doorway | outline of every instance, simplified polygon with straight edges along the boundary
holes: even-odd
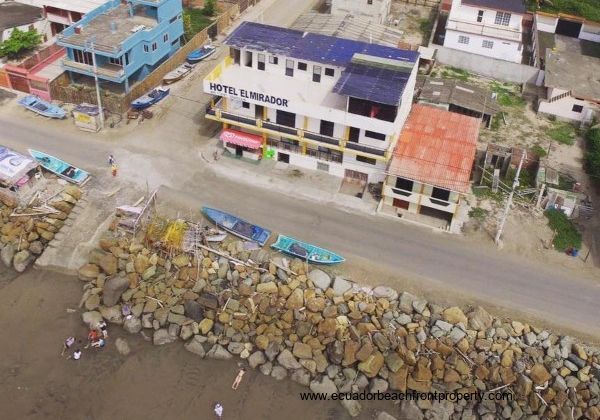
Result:
[[[241,146],[236,146],[236,148],[235,153],[236,157],[242,157],[243,155],[244,148]]]
[[[289,164],[290,157],[289,154],[279,152],[277,158],[278,162],[282,162],[288,164]]]
[[[261,105],[255,105],[255,118],[258,119],[263,119],[263,113],[264,107]]]
[[[578,38],[582,28],[582,24],[583,23],[569,20],[559,19],[558,22],[555,33],[559,35],[562,35],[575,38]]]

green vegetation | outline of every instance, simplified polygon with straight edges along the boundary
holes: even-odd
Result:
[[[596,126],[587,131],[585,138],[587,146],[587,150],[585,154],[585,158],[584,167],[587,173],[597,182],[600,178],[600,127]]]
[[[202,10],[203,14],[210,17],[215,15],[217,10],[216,9],[216,0],[205,0],[204,2],[204,6]]]
[[[208,26],[212,23],[211,19],[204,14],[204,9],[186,9],[183,13],[183,17],[185,36],[188,40]]]
[[[559,251],[564,251],[571,247],[579,249],[581,248],[582,238],[581,234],[577,229],[573,222],[563,213],[557,210],[552,209],[545,212],[545,214],[548,219],[550,228],[555,232],[555,236],[553,242],[555,249]]]
[[[572,145],[575,143],[576,131],[575,127],[568,123],[559,122],[555,122],[552,126],[547,132],[547,135],[553,140],[559,143],[568,145]]]
[[[33,49],[42,42],[42,35],[38,33],[36,29],[26,31],[22,31],[17,28],[15,28],[8,39],[0,43],[0,57],[18,58],[21,53]]]
[[[499,189],[498,192],[494,193],[491,190],[490,186],[473,186],[472,191],[475,196],[480,199],[489,199],[498,203],[501,203],[503,200],[503,196]]]
[[[535,185],[535,180],[536,172],[526,169],[522,169],[520,174],[519,181],[519,187],[516,189],[521,190],[534,187]],[[516,175],[516,168],[511,166],[508,170],[506,176],[502,181],[504,184],[512,186],[514,179]]]
[[[433,22],[431,19],[427,18],[421,18],[423,19],[419,19],[419,29],[423,36],[423,43],[424,45],[428,45],[431,35],[433,28]]]
[[[537,10],[550,13],[563,13],[582,17],[589,20],[600,22],[600,8],[598,4],[598,0],[529,0],[529,10],[533,11]]]
[[[510,84],[503,84],[495,81],[490,84],[490,89],[497,94],[497,101],[501,106],[506,107],[523,107],[526,103],[522,96],[514,92],[514,90]]]
[[[530,150],[532,154],[536,155],[537,157],[542,158],[546,156],[547,154],[547,152],[545,148],[538,144],[533,145]]]
[[[441,76],[444,78],[458,79],[464,81],[468,81],[472,75],[466,70],[454,67],[445,67],[442,69]]]
[[[478,207],[476,207],[471,209],[468,213],[469,217],[482,221],[486,218],[488,214],[488,210]]]

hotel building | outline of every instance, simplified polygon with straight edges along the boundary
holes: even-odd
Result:
[[[325,171],[333,175],[369,182],[382,182],[395,144],[411,108],[417,70],[418,53],[380,45],[249,22],[244,22],[224,41],[229,47],[229,54],[204,80],[204,91],[215,96],[207,110],[206,117],[224,124],[220,138],[225,148],[237,156],[253,159],[271,159],[310,169]]]

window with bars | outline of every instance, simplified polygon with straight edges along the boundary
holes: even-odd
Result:
[[[86,52],[79,50],[75,50],[73,51],[74,57],[74,61],[80,63],[91,65],[93,64],[92,54],[90,52]]]
[[[258,70],[265,70],[265,55],[261,53],[260,53],[258,54],[257,55],[257,64]]]
[[[312,81],[315,82],[320,82],[321,80],[321,66],[318,66],[314,65],[313,68],[313,72]]]
[[[285,72],[286,76],[293,76],[294,72],[294,61],[289,59],[286,59],[286,68]]]
[[[483,48],[492,49],[495,42],[487,40],[483,40],[482,42],[482,46]]]
[[[495,23],[497,25],[508,26],[510,22],[511,17],[511,13],[498,11],[496,12]]]
[[[458,42],[459,44],[463,44],[468,45],[469,43],[469,37],[467,36],[460,35],[458,38]]]

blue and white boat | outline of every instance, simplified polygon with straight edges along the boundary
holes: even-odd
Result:
[[[231,214],[213,208],[203,207],[202,209],[205,215],[220,227],[234,235],[246,240],[255,242],[263,246],[268,240],[271,234],[271,231],[256,225],[250,223]]]
[[[49,118],[62,119],[66,117],[66,111],[60,107],[42,99],[35,95],[28,95],[18,100],[18,103],[24,107],[38,114]]]
[[[90,175],[89,173],[66,162],[53,156],[40,151],[28,149],[29,153],[43,168],[72,183],[80,185],[84,184],[89,179]]]
[[[155,104],[160,101],[167,96],[170,92],[170,88],[160,86],[154,89],[147,94],[143,96],[138,98],[131,103],[131,107],[136,110],[142,110],[147,108]]]
[[[310,262],[318,264],[326,264],[328,265],[340,263],[346,261],[343,257],[330,251],[308,243],[306,243],[284,235],[278,235],[277,241],[271,245],[271,247],[280,251]]]
[[[187,55],[186,59],[190,64],[194,64],[199,62],[205,59],[211,55],[216,51],[216,47],[208,45],[200,48],[191,52],[191,53]]]

